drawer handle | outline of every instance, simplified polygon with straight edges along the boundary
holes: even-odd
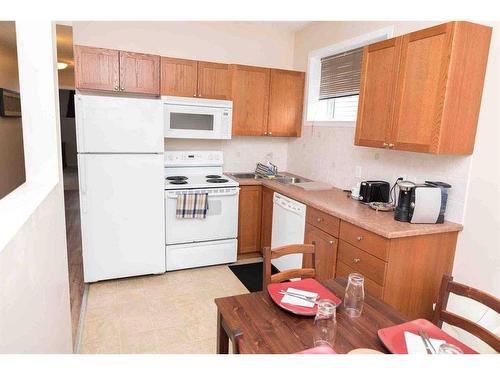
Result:
[[[354,258],[353,261],[353,263],[357,264],[358,263],[361,261],[359,258]]]
[[[333,245],[334,243],[333,239],[332,241],[331,239],[329,242],[330,245]]]
[[[357,241],[360,241],[364,238],[361,236],[357,236],[357,239],[356,237]]]
[[[319,224],[322,220],[322,218],[318,217],[317,220],[317,221]]]

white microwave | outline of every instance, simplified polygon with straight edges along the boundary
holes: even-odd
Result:
[[[165,138],[182,138],[205,139],[231,139],[232,125],[232,101],[182,97],[162,96],[164,111],[165,133]]]

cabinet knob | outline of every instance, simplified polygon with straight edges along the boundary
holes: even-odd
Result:
[[[124,91],[124,87],[121,87],[120,90],[123,91]]]
[[[360,241],[364,238],[361,236],[357,236],[357,239],[356,237],[357,241]]]
[[[271,136],[272,134],[272,132],[269,132],[268,135]]]
[[[317,221],[319,224],[322,220],[322,218],[318,217],[317,220]]]
[[[329,242],[330,245],[333,245],[334,243],[333,239],[332,241],[331,239]]]
[[[353,261],[353,263],[357,264],[358,263],[361,261],[359,258],[354,258]]]
[[[194,94],[193,97],[196,97],[198,95]]]
[[[119,89],[118,85],[117,87],[116,85],[114,88],[115,91],[118,91]]]
[[[389,147],[389,144],[385,142],[383,144],[384,149],[385,148]]]
[[[388,146],[389,148],[393,148],[394,146],[394,144],[393,143],[389,143]]]
[[[264,135],[268,135],[268,134],[267,130],[265,133],[264,131]]]

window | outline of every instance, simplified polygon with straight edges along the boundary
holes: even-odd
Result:
[[[332,122],[344,122],[348,126],[353,126],[356,120],[358,103],[362,60],[363,46],[392,37],[393,32],[392,28],[386,28],[348,41],[330,46],[310,53],[309,57],[308,78],[308,90],[307,121],[327,125]]]

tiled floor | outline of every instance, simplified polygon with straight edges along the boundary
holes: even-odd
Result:
[[[81,353],[155,353],[176,354],[181,353],[204,354],[215,353],[216,337],[216,308],[214,298],[245,293],[249,292],[226,265],[205,268],[172,272],[161,275],[132,278],[95,283],[90,286],[84,323]]]

